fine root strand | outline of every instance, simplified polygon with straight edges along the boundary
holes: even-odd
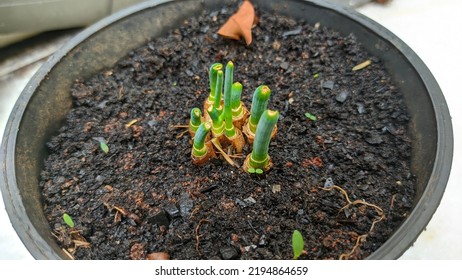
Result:
[[[354,246],[351,250],[350,252],[341,254],[339,258],[339,260],[348,260],[351,255],[353,255],[356,250],[361,244],[361,242],[364,242],[366,240],[367,234],[363,234],[365,235],[358,236],[358,237]]]
[[[171,130],[176,129],[185,129],[185,130],[179,133],[176,137],[176,139],[178,139],[182,138],[185,134],[189,132],[188,127],[189,129],[189,125],[186,125],[179,124],[175,125],[169,125],[169,127]]]
[[[200,228],[202,224],[207,223],[210,221],[206,219],[201,219],[195,229],[196,248],[197,253],[201,256],[202,254],[200,250],[200,239],[203,235],[204,234],[200,235],[199,232]]]
[[[390,209],[393,209],[394,208],[394,204],[396,195],[395,193],[391,198],[390,205]]]
[[[178,139],[182,138],[185,134],[189,132],[188,130],[185,130],[183,131],[176,136],[176,139]]]
[[[340,209],[339,212],[351,206],[360,205],[364,205],[372,208],[377,212],[377,217],[374,219],[368,232],[362,235],[359,235],[356,241],[354,246],[350,252],[341,254],[339,258],[340,260],[349,259],[361,245],[361,243],[365,242],[367,237],[374,229],[376,224],[383,220],[385,217],[383,209],[376,205],[360,200],[351,201],[349,197],[347,192],[342,188],[335,185],[329,188],[320,188],[323,190],[330,191],[335,189],[341,192],[345,198],[347,204]],[[394,196],[392,199],[392,204],[393,206],[393,201]]]

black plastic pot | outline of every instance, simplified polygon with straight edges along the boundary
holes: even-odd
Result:
[[[38,180],[47,153],[45,144],[62,124],[71,106],[70,86],[77,77],[88,77],[114,64],[131,50],[143,44],[151,37],[159,36],[178,25],[184,19],[200,13],[204,9],[219,9],[224,1],[213,0],[192,1],[182,0],[176,1],[159,0],[148,2],[132,7],[107,18],[90,27],[77,36],[48,60],[27,85],[16,104],[7,124],[1,148],[1,164],[0,181],[7,211],[16,231],[31,254],[38,259],[66,259],[67,257],[58,246],[51,234],[51,230],[42,210],[41,197]],[[412,169],[417,178],[417,191],[414,208],[409,216],[385,244],[372,254],[368,259],[396,259],[410,247],[428,223],[439,205],[450,173],[453,149],[453,136],[450,115],[442,93],[431,73],[413,51],[394,35],[378,24],[352,10],[317,1],[287,0],[252,0],[258,8],[305,20],[313,24],[318,22],[345,35],[353,33],[368,51],[382,60],[392,77],[403,93],[411,119],[409,128],[412,136]]]

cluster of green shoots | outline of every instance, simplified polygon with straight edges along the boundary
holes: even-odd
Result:
[[[277,129],[276,123],[279,117],[279,112],[266,109],[271,93],[270,87],[263,85],[259,86],[254,93],[250,113],[241,100],[243,85],[238,82],[233,82],[234,65],[231,61],[226,64],[225,70],[221,63],[216,63],[211,66],[209,72],[210,89],[208,98],[204,102],[202,111],[197,107],[192,109],[189,127],[189,131],[193,139],[193,144],[191,156],[194,163],[198,165],[206,163],[209,159],[217,157],[216,148],[226,159],[231,155],[241,154],[246,144],[253,145],[252,151],[246,158],[242,167],[245,172],[260,174],[270,169],[272,165],[268,152],[270,140],[275,136]],[[227,154],[223,154],[224,150],[228,150]]]

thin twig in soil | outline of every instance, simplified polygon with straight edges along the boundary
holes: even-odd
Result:
[[[260,234],[253,226],[250,221],[247,221],[252,230],[256,232],[254,233]]]
[[[69,246],[66,248],[61,248],[66,255],[71,259],[74,260],[74,256],[73,255],[77,248],[81,247],[86,248],[90,248],[91,244],[85,240],[85,239],[81,234],[82,230],[68,229],[62,227],[58,230],[60,231],[51,232],[52,236],[53,236],[59,241],[63,239],[64,238],[68,238],[71,243],[69,244],[73,246]],[[80,239],[75,239],[78,238]]]
[[[195,229],[196,248],[197,253],[201,256],[202,254],[199,247],[200,245],[200,237],[204,235],[199,235],[200,226],[204,223],[208,223],[210,221],[206,219],[202,219],[202,221],[201,219]]]
[[[119,212],[124,216],[127,216],[127,212],[123,209],[119,207],[115,206],[113,206],[113,210],[114,209]]]
[[[75,259],[73,255],[67,250],[63,248],[62,247],[63,252],[72,260],[74,260]]]
[[[118,100],[121,100],[123,98],[124,92],[124,88],[125,87],[121,86],[118,93]]]
[[[126,128],[128,128],[132,126],[134,124],[139,121],[138,119],[134,119],[132,120],[126,124],[125,125]]]
[[[239,165],[234,162],[229,156],[222,148],[217,138],[215,138],[211,140],[213,144],[217,149],[219,152],[225,159],[229,164],[238,168],[239,168]]]
[[[76,240],[73,239],[72,242],[74,243],[75,247],[75,248],[80,247],[88,248],[90,247],[90,243],[84,241]]]
[[[114,209],[119,212],[124,216],[127,216],[127,212],[124,209],[114,205],[111,205],[107,203],[103,202],[103,205],[110,211],[114,210]]]
[[[182,125],[178,124],[179,125],[170,125],[170,128],[187,128],[190,126],[186,125]]]
[[[245,156],[242,154],[229,154],[227,155],[231,158],[242,158]]]
[[[394,208],[394,203],[396,195],[395,193],[391,198],[390,206],[390,210]]]
[[[183,131],[175,137],[177,138],[175,139],[179,139],[182,138],[185,134],[189,132],[188,130],[185,130]]]
[[[191,210],[190,218],[191,218],[200,211],[200,206],[198,206],[194,208],[192,212]]]
[[[358,236],[358,237],[354,246],[350,252],[341,254],[339,258],[340,260],[347,259],[359,248],[361,242],[365,242],[367,237],[370,232],[372,232],[376,224],[381,221],[385,218],[384,211],[378,206],[374,204],[368,203],[362,200],[351,201],[349,197],[347,192],[342,188],[335,185],[329,188],[320,188],[327,191],[335,189],[341,192],[344,196],[347,202],[347,204],[340,209],[339,212],[350,206],[353,206],[359,204],[367,206],[374,208],[377,213],[378,217],[373,221],[370,228],[368,232],[362,235]]]
[[[170,125],[169,128],[174,129],[185,128],[187,129],[181,132],[181,133],[176,136],[176,139],[178,139],[182,138],[185,134],[189,132],[188,127],[189,129],[189,125]]]

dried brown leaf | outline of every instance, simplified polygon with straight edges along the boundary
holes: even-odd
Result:
[[[239,40],[242,36],[248,46],[252,41],[252,35],[251,30],[254,25],[256,21],[255,11],[253,6],[250,1],[244,1],[236,13],[232,15],[224,25],[219,29],[218,34],[231,39]]]
[[[148,260],[169,260],[170,258],[169,254],[165,252],[155,252],[147,255],[146,258]]]

